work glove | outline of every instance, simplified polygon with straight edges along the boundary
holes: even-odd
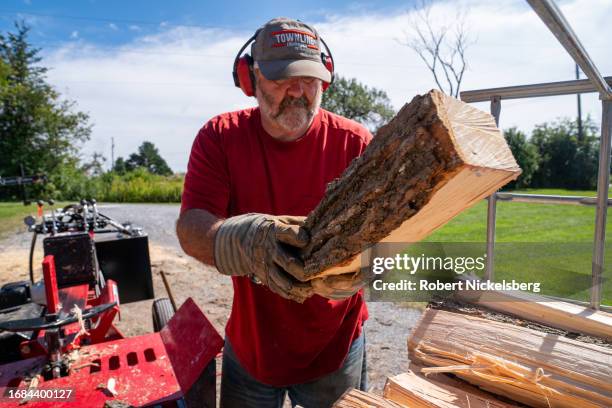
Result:
[[[272,291],[285,298],[301,303],[313,294],[311,284],[307,282],[300,282],[293,276],[304,276],[304,267],[297,250],[307,245],[309,240],[308,232],[300,227],[305,217],[273,216],[264,214],[250,213],[226,219],[220,226],[215,236],[214,253],[216,267],[222,274],[234,276],[248,276],[257,283],[265,285]]]
[[[369,268],[362,268],[361,270],[350,273],[346,273],[337,275],[331,275],[313,279],[311,282],[314,293],[332,300],[340,300],[348,298],[356,293],[373,279],[374,275]]]

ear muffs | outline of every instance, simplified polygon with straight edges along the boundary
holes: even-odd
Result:
[[[261,29],[258,29],[255,33],[241,48],[235,58],[232,73],[233,79],[235,86],[241,89],[246,96],[255,96],[255,81],[253,69],[254,60],[248,53],[241,57],[242,52],[254,41]],[[327,45],[323,39],[319,37],[327,52],[327,54],[321,52],[321,58],[322,62],[331,75],[331,79],[330,82],[323,82],[322,87],[323,92],[334,82],[334,64],[332,55]]]
[[[329,56],[323,53],[321,53],[321,57],[322,61],[326,68],[330,73],[331,74],[331,78],[330,82],[323,82],[322,87],[322,91],[325,92],[334,81],[334,65],[333,60],[331,57],[331,53]],[[327,48],[326,44],[325,47]]]
[[[241,89],[246,96],[255,96],[255,91],[254,86],[255,82],[253,70],[253,61],[252,57],[248,53],[242,57],[238,59],[237,65],[235,69],[235,73],[234,79],[235,85]]]
[[[242,53],[251,42],[255,40],[256,37],[261,29],[258,29],[255,33],[240,49],[234,61],[232,75],[235,86],[240,88],[248,96],[254,96],[255,93],[253,67],[253,59],[248,53],[241,57]]]

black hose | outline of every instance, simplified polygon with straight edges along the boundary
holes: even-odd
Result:
[[[30,280],[33,285],[34,281],[33,264],[34,251],[36,243],[38,232],[34,231],[31,243],[29,258],[29,270]]]
[[[77,211],[79,210],[81,206],[78,204],[70,204],[64,207],[63,206],[62,212],[64,213],[71,209],[77,210]]]

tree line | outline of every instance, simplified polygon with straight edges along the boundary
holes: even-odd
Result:
[[[597,186],[597,181],[599,146],[599,130],[591,118],[587,118],[582,124],[582,133],[579,134],[577,120],[561,119],[551,122],[536,125],[529,137],[523,132],[514,127],[506,130],[504,135],[514,156],[523,172],[517,180],[507,185],[506,189],[521,188],[557,188],[587,190],[594,190]]]

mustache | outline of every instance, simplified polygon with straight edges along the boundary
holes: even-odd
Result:
[[[281,103],[280,102],[278,113],[274,117],[276,118],[283,114],[286,109],[292,107],[296,107],[300,108],[309,109],[311,105],[305,96],[302,96],[298,98],[290,97],[285,97]]]

